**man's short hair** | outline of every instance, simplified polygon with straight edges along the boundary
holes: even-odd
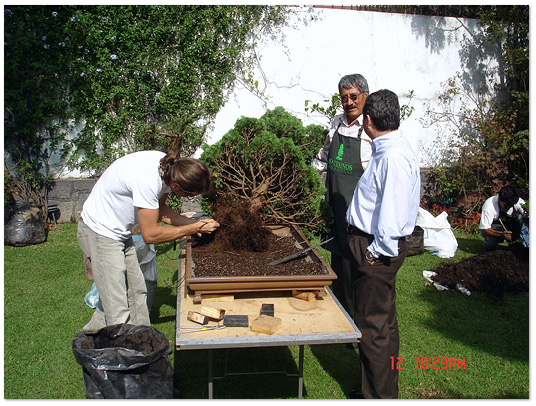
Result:
[[[367,80],[360,74],[349,74],[351,75],[346,75],[341,78],[338,85],[339,94],[343,88],[348,89],[354,87],[358,88],[362,93],[368,93],[369,89]]]
[[[363,117],[369,115],[378,131],[398,130],[400,123],[400,107],[398,97],[394,92],[386,89],[383,89],[370,94],[366,100],[363,109]]]
[[[515,187],[511,186],[504,186],[499,192],[499,200],[506,203],[511,207],[512,207],[517,203],[519,199],[519,195]]]

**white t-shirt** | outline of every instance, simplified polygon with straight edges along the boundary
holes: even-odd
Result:
[[[98,234],[120,241],[130,238],[132,225],[137,224],[137,208],[159,209],[159,200],[163,194],[169,192],[169,187],[165,185],[158,172],[160,161],[166,154],[158,151],[142,151],[127,155],[117,160],[108,167],[94,186],[83,206],[81,215],[82,219],[87,226]]]
[[[499,218],[500,209],[499,204],[499,199],[498,195],[496,195],[491,197],[486,200],[482,207],[481,217],[479,227],[479,229],[487,229],[491,228],[493,221]],[[511,208],[506,212],[508,216],[512,217],[515,214],[522,215],[524,212],[522,205],[526,203],[523,199],[519,198],[518,202]]]

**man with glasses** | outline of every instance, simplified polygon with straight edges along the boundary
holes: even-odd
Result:
[[[346,233],[347,225],[345,215],[356,185],[364,171],[371,156],[371,140],[363,130],[362,124],[359,120],[362,114],[362,109],[369,92],[367,80],[361,74],[351,74],[341,78],[338,85],[339,92],[344,112],[336,117],[327,136],[323,147],[313,161],[313,166],[319,170],[326,170],[326,199],[333,211],[334,220],[328,237],[334,237],[325,248],[331,252],[331,266],[338,278],[333,282],[333,292],[352,318],[354,312],[352,283],[353,279],[350,266],[351,253],[348,246]],[[349,348],[355,348],[355,345],[348,345]]]

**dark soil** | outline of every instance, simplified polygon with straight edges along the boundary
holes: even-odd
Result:
[[[516,243],[507,248],[503,248],[464,259],[455,263],[443,263],[433,270],[437,275],[432,277],[433,281],[450,289],[454,289],[458,283],[472,292],[482,292],[494,297],[502,297],[503,293],[508,292],[516,293],[529,291],[529,250],[520,244]]]
[[[307,275],[322,275],[327,272],[319,263],[308,261],[306,256],[278,265],[270,266],[269,263],[299,251],[294,238],[277,236],[267,229],[257,212],[253,211],[247,202],[230,201],[226,199],[220,199],[226,203],[216,205],[213,210],[213,218],[221,224],[220,228],[212,235],[205,235],[201,238],[194,238],[192,242],[192,258],[195,266],[193,273],[195,277],[226,277],[249,276],[284,276]],[[304,244],[303,249],[308,247]]]
[[[260,216],[256,212],[252,212],[247,202],[227,201],[225,205],[219,204],[214,207],[213,218],[220,223],[220,227],[218,231],[214,233],[213,240],[214,249],[218,250],[237,251],[245,251],[260,252],[269,250],[269,243],[268,238],[271,232],[265,228]]]
[[[323,275],[327,273],[319,263],[308,261],[305,256],[286,263],[270,266],[269,263],[299,251],[295,244],[295,239],[291,237],[280,237],[267,230],[269,234],[267,239],[269,248],[265,251],[257,252],[244,250],[238,251],[223,250],[216,241],[199,245],[193,244],[192,257],[195,266],[193,273],[195,277],[226,277],[249,276],[285,276],[308,275]]]

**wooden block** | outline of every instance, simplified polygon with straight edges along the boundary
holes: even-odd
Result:
[[[308,291],[301,291],[293,290],[292,292],[292,296],[298,299],[308,301],[314,300],[316,296],[315,297],[315,293]]]
[[[220,295],[214,294],[212,295],[203,295],[203,301],[207,302],[216,301],[220,302],[225,302],[234,301],[234,295],[228,295],[230,294],[224,295]]]
[[[189,311],[187,315],[187,319],[196,323],[200,324],[205,325],[208,323],[209,319],[208,317],[197,312]]]
[[[227,327],[248,327],[249,325],[249,319],[247,315],[225,315],[224,317],[223,324]]]
[[[199,312],[200,313],[210,318],[216,320],[220,321],[219,320],[223,319],[223,318],[225,314],[225,310],[220,308],[216,308],[208,306],[202,306]]]
[[[262,304],[260,312],[260,315],[274,316],[274,304]]]
[[[279,330],[281,326],[281,319],[276,317],[261,315],[254,320],[251,324],[250,329],[253,331],[268,334],[272,334]]]
[[[327,293],[325,289],[319,289],[321,290],[316,290],[314,293],[316,298],[318,299],[319,298],[326,297],[327,295]]]

